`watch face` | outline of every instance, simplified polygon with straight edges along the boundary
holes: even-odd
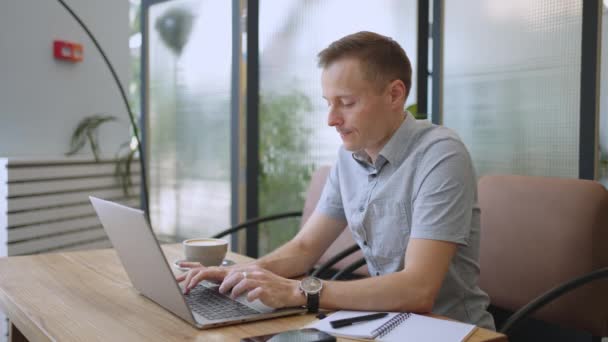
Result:
[[[320,279],[313,277],[307,277],[301,281],[301,285],[302,289],[303,290],[308,293],[316,293],[320,291],[322,287],[322,282]]]

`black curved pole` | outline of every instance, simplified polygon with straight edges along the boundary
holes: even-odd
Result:
[[[293,217],[298,217],[302,215],[302,211],[292,211],[288,212],[251,219],[235,226],[231,227],[212,236],[212,238],[221,238],[227,235],[237,231],[243,228],[246,228],[252,225],[265,222],[284,218]]]
[[[562,295],[588,283],[595,280],[608,277],[608,267],[605,267],[586,274],[561,284],[542,294],[524,306],[508,318],[499,331],[505,334],[511,333],[514,331],[514,327],[521,321],[539,309],[543,306],[556,299]]]
[[[349,265],[335,274],[331,279],[332,280],[339,280],[343,278],[345,276],[350,274],[362,266],[366,264],[366,259],[363,257]]]
[[[336,263],[360,249],[359,245],[355,243],[351,246],[343,250],[332,257],[323,264],[313,271],[311,275],[316,277],[320,275],[324,272],[329,269],[336,264]]]
[[[72,9],[62,0],[57,0],[69,13],[78,23],[92,41],[95,46],[101,55],[106,64],[109,69],[122,97],[125,106],[127,110],[131,125],[132,125],[135,138],[137,142],[142,177],[143,207],[147,220],[150,222],[148,202],[148,196],[147,179],[144,158],[143,147],[139,135],[139,130],[136,124],[135,119],[128,101],[128,98],[115,70],[98,42],[92,33],[84,23]]]

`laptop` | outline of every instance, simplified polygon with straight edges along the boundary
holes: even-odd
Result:
[[[90,196],[90,200],[134,287],[143,295],[197,328],[202,329],[302,313],[307,310],[300,307],[295,308],[275,309],[268,307],[258,300],[249,303],[244,295],[234,299],[218,292],[219,285],[208,281],[204,281],[190,291],[188,295],[184,295],[182,285],[178,283],[152,230],[146,219],[143,211]]]

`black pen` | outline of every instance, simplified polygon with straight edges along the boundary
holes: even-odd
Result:
[[[330,321],[332,328],[339,328],[351,325],[354,323],[362,322],[366,321],[373,320],[385,317],[389,314],[387,313],[375,313],[373,314],[365,315],[354,317],[349,318]]]

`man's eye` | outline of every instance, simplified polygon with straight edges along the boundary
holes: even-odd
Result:
[[[348,107],[352,106],[353,104],[354,106],[354,102],[343,102],[343,106]]]

